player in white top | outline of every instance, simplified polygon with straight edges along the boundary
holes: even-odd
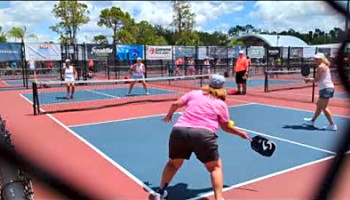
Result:
[[[211,59],[207,56],[204,61],[203,66],[203,74],[210,74],[210,61],[209,60]]]
[[[314,61],[315,61],[318,67],[317,68],[317,74],[315,78],[305,78],[305,82],[308,83],[308,82],[317,83],[317,84],[319,88],[319,98],[317,102],[317,105],[316,110],[313,117],[311,118],[305,118],[304,120],[306,125],[314,126],[314,121],[318,118],[322,111],[323,111],[329,123],[329,125],[323,128],[326,130],[336,131],[337,127],[333,119],[332,114],[328,107],[329,99],[333,97],[334,93],[334,85],[332,80],[329,65],[330,67],[330,63],[324,55],[323,53],[317,53],[314,57]]]
[[[66,65],[64,69],[64,80],[67,84],[67,99],[72,98],[74,98],[74,93],[75,89],[74,82],[77,77],[77,72],[73,65],[72,66],[69,59],[66,60]]]
[[[139,56],[137,59],[137,63],[133,64],[130,68],[129,72],[131,73],[131,78],[134,79],[140,79],[140,80],[142,83],[146,94],[148,95],[149,93],[147,89],[147,85],[145,79],[144,80],[145,76],[144,78],[145,67],[143,63],[142,64],[141,59]],[[131,92],[136,82],[137,81],[132,81],[129,88],[128,95],[131,95]]]
[[[31,59],[31,60],[28,61],[28,63],[30,71],[33,71],[34,79],[35,80],[36,80],[36,76],[35,65],[35,61]]]

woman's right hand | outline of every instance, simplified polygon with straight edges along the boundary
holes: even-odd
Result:
[[[241,132],[240,137],[244,139],[246,139],[251,140],[248,134],[246,133],[248,132],[242,131]]]
[[[167,115],[161,120],[164,122],[172,122],[172,116],[171,115]]]

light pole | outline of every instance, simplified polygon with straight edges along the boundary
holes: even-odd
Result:
[[[346,38],[348,34],[348,17],[346,16],[345,30]],[[347,0],[347,14],[349,14],[349,0]]]

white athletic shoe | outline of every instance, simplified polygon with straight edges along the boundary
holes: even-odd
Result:
[[[314,122],[310,120],[312,120],[312,118],[304,118],[304,124],[310,126],[314,126]]]
[[[146,95],[150,95],[150,93],[148,92],[146,92]]]
[[[163,194],[155,193],[153,195],[153,200],[165,200],[168,194],[166,190],[164,190]]]
[[[331,125],[323,127],[324,130],[333,131],[337,131],[337,127],[334,123],[333,125]]]

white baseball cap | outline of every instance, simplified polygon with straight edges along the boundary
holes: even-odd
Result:
[[[137,61],[142,60],[141,57],[137,57]]]
[[[225,80],[224,76],[217,74],[213,74],[212,76],[211,74],[209,86],[215,89],[220,89],[224,86]]]
[[[66,63],[71,61],[69,60],[71,59],[66,59],[65,61]]]
[[[322,53],[318,53],[313,56],[315,59],[325,59],[325,55]]]
[[[241,50],[240,49],[239,54],[244,54],[244,52],[245,51]]]

